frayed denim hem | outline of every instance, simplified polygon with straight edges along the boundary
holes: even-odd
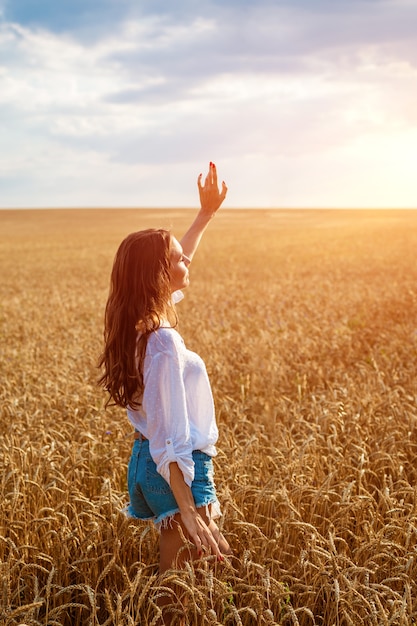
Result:
[[[211,519],[215,519],[219,518],[222,514],[221,513],[220,504],[217,498],[212,498],[207,500],[200,503],[196,502],[195,505],[197,509],[205,507],[206,511],[207,518]],[[176,508],[160,515],[153,520],[155,527],[159,530],[172,527],[172,523],[174,516],[180,512],[179,508]],[[211,512],[209,510],[209,505],[213,506]]]
[[[126,517],[143,521],[152,521],[155,519],[153,516],[145,518],[139,516],[134,510],[130,503],[128,503],[121,511]]]
[[[172,527],[173,518],[181,511],[178,508],[165,512],[157,517],[154,516],[145,518],[138,516],[130,503],[123,508],[121,512],[129,518],[153,523],[159,532],[163,529]],[[196,508],[206,508],[206,514],[209,519],[217,519],[222,516],[220,505],[217,497],[206,502],[196,503]],[[211,511],[207,508],[211,505]]]
[[[155,526],[158,531],[168,528],[172,528],[172,522],[176,514],[180,512],[179,508],[171,510],[160,515],[153,520]]]

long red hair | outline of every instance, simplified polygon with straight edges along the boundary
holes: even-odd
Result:
[[[162,320],[167,319],[172,323],[176,323],[175,309],[171,303],[170,272],[170,247],[171,237],[169,231],[162,229],[148,229],[130,234],[122,241],[116,254],[111,274],[110,289],[105,311],[104,338],[104,350],[99,360],[99,367],[104,368],[104,372],[98,382],[111,394],[109,400],[122,407],[137,407],[143,388],[143,377],[142,372],[147,340],[150,334],[161,325]]]

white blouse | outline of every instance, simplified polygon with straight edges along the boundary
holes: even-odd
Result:
[[[186,484],[190,486],[194,478],[194,464],[191,451],[200,450],[211,456],[217,455],[215,444],[218,438],[218,430],[216,425],[213,398],[205,364],[199,356],[186,348],[183,339],[175,329],[164,326],[153,332],[148,339],[143,368],[144,382],[144,391],[140,407],[136,410],[128,407],[127,414],[131,424],[149,440],[150,452],[160,474],[170,483],[169,464],[176,461],[183,474]]]

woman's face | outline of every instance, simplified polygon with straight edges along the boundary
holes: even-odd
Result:
[[[171,250],[170,254],[171,264],[171,291],[173,292],[180,289],[183,289],[189,285],[189,274],[188,267],[190,263],[190,259],[184,255],[181,245],[175,237],[171,237]]]

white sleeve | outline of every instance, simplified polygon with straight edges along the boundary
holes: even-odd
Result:
[[[170,483],[169,463],[176,461],[183,474],[186,484],[190,486],[194,478],[194,463],[192,457],[192,447],[183,374],[183,365],[181,351],[181,340],[178,334],[173,334],[177,331],[161,329],[157,332],[160,350],[149,357],[145,357],[144,370],[144,383],[143,408],[146,414],[148,435],[151,455],[156,464],[158,472]]]

